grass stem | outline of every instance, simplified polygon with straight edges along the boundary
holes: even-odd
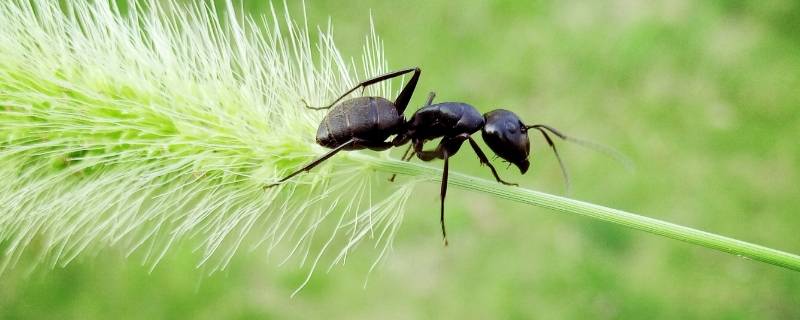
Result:
[[[454,172],[450,172],[449,183],[459,188],[489,194],[495,197],[550,209],[563,213],[576,214],[686,242],[704,247],[763,262],[800,272],[800,256],[751,243],[664,221],[590,203],[518,187],[509,187],[492,181]],[[380,158],[359,154],[353,154],[354,159],[368,163],[377,170],[433,180],[441,182],[441,170],[427,165]]]

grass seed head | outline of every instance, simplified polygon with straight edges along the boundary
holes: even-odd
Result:
[[[330,29],[313,33],[290,18],[287,9],[271,10],[271,15],[257,18],[239,14],[229,2],[221,11],[211,3],[187,5],[153,1],[132,6],[124,13],[110,1],[83,1],[11,0],[0,3],[0,136],[0,246],[5,252],[1,267],[13,266],[25,250],[34,248],[44,265],[65,265],[77,257],[112,245],[140,255],[146,264],[154,267],[173,246],[189,245],[201,254],[199,264],[214,271],[224,268],[239,248],[286,248],[283,261],[295,261],[312,269],[327,256],[332,264],[343,262],[348,252],[365,239],[372,238],[380,255],[387,251],[402,219],[403,206],[411,191],[411,184],[398,184],[392,195],[373,194],[373,179],[384,179],[370,172],[365,164],[341,154],[305,175],[266,191],[262,188],[325,151],[314,142],[314,133],[324,113],[304,109],[302,99],[316,105],[324,104],[363,77],[387,71],[380,40],[373,33],[367,37],[362,60],[357,66],[335,48]],[[367,89],[368,95],[392,95],[388,83]]]

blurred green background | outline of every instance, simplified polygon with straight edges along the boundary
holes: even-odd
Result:
[[[421,105],[428,91],[437,91],[439,100],[468,101],[484,112],[499,107],[515,110],[528,122],[549,124],[570,134],[616,147],[636,162],[635,174],[598,153],[562,143],[561,150],[573,177],[573,197],[781,249],[800,254],[800,145],[800,2],[789,0],[763,2],[663,0],[657,1],[386,1],[306,1],[309,25],[325,25],[330,16],[336,39],[345,56],[358,56],[372,16],[378,33],[383,38],[391,68],[419,65],[424,71],[412,105]],[[208,277],[194,267],[199,257],[188,251],[174,251],[152,272],[113,248],[65,267],[45,272],[16,268],[0,281],[0,318],[95,319],[121,318],[144,319],[177,318],[206,319],[290,318],[471,319],[518,318],[629,318],[800,319],[800,273],[580,217],[564,215],[451,188],[448,197],[450,248],[441,246],[437,212],[438,184],[421,184],[410,205],[394,251],[364,284],[373,256],[359,255],[327,274],[319,271],[297,298],[288,297],[305,276],[305,271],[267,260],[261,251],[240,253],[226,271]],[[557,164],[538,136],[533,140],[533,165],[527,176],[503,168],[500,175],[530,188],[558,194],[564,190]],[[470,152],[461,152],[451,163],[454,170],[491,178]],[[269,10],[266,1],[245,1],[243,7],[255,14]],[[302,17],[300,2],[288,4],[297,19]]]

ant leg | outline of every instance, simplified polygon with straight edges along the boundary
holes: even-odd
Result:
[[[487,165],[490,169],[497,181],[505,185],[514,186],[518,186],[518,183],[510,183],[505,181],[500,178],[495,168],[489,161],[487,157],[473,138],[469,136],[466,136],[472,148],[478,157],[482,165]]]
[[[411,149],[412,151],[413,144],[408,146],[409,147],[401,158],[402,161],[410,161],[413,157],[414,153],[410,153]],[[430,92],[426,103],[425,106],[427,106],[431,105],[436,95],[436,93],[434,92]],[[393,182],[397,174],[393,174],[388,181]]]
[[[444,163],[443,172],[440,191],[440,222],[445,247],[448,245],[447,235],[446,234],[444,209],[445,207],[445,201],[447,189],[447,185],[449,165],[449,156],[446,150],[443,153],[444,159]]]
[[[442,139],[434,150],[422,150],[422,144],[415,145],[415,152],[418,158],[423,161],[430,161],[436,159],[443,159],[447,156],[451,156],[457,153],[465,139],[459,136],[454,137],[443,137]]]
[[[283,178],[277,182],[264,187],[264,189],[268,189],[278,185],[295,176],[303,172],[307,172],[345,148],[356,143],[356,139],[352,139],[339,146],[335,148],[318,158],[309,163],[302,168],[294,172]]]
[[[301,102],[304,104],[305,108],[313,110],[318,110],[327,109],[331,107],[332,106],[324,107],[313,107],[303,98],[301,98]]]
[[[414,144],[414,149],[417,157],[424,161],[430,161],[436,158],[444,159],[443,173],[440,190],[440,222],[445,246],[448,246],[444,217],[444,213],[449,167],[449,159],[450,153],[445,145],[446,141],[443,139],[434,151],[428,151],[422,150],[422,143],[420,142]]]
[[[409,146],[406,150],[401,158],[401,161],[410,161],[413,156],[413,153],[411,153],[412,147],[414,145],[409,145]],[[389,181],[392,182],[394,182],[395,177],[396,179],[396,174],[394,174],[390,177]]]
[[[409,147],[406,151],[404,155],[401,159],[401,160],[406,161],[410,161],[413,157],[415,153],[413,151],[413,145],[409,145]]]
[[[444,156],[443,148],[441,142],[438,147],[434,150],[420,150],[415,150],[415,153],[419,159],[426,162],[431,161],[438,158],[443,158]]]
[[[408,162],[415,155],[421,160],[426,162],[438,158],[438,156],[441,152],[439,151],[441,147],[441,141],[435,150],[423,150],[424,144],[423,140],[417,140],[412,142],[413,152],[412,154],[408,156]]]
[[[400,100],[400,97],[404,97],[404,94],[407,95],[405,102],[406,106],[410,97],[413,92],[421,70],[415,67],[391,72],[363,81],[343,94],[329,105],[325,107],[313,107],[307,106],[307,108],[316,110],[327,109],[331,108],[338,102],[345,97],[359,88],[365,88],[370,85],[386,80],[400,76],[413,71],[414,75],[410,81],[406,85],[401,93],[395,102],[396,106]],[[411,86],[410,92],[407,93],[409,85]],[[398,113],[401,114],[402,112],[398,107]],[[405,109],[405,105],[403,105],[403,109]]]
[[[434,92],[430,92],[428,96],[427,101],[425,105],[426,106],[427,106],[431,105],[436,95],[436,93]]]
[[[406,69],[404,73],[409,72],[413,70],[414,72],[412,76],[406,84],[399,95],[397,97],[394,102],[394,104],[398,114],[402,115],[408,104],[415,90],[419,77],[421,73],[421,68],[416,67],[412,69]]]

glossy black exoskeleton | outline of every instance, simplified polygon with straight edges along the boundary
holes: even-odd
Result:
[[[440,221],[445,245],[447,241],[444,220],[444,201],[446,196],[449,165],[449,158],[456,154],[464,142],[468,141],[481,163],[489,168],[497,181],[506,185],[517,185],[502,180],[493,166],[472,136],[479,130],[485,142],[497,156],[517,166],[523,175],[528,169],[530,149],[528,130],[535,129],[541,132],[557,157],[564,176],[568,180],[566,171],[548,131],[563,139],[569,139],[553,128],[543,125],[526,125],[511,111],[500,109],[494,110],[482,115],[471,105],[459,102],[445,102],[433,104],[435,94],[431,92],[425,105],[417,111],[406,121],[403,115],[417,84],[421,72],[420,68],[409,68],[378,76],[362,82],[346,92],[328,106],[319,108],[306,107],[317,110],[334,108],[321,120],[316,137],[317,143],[332,150],[268,187],[277,185],[303,172],[308,171],[342,150],[370,149],[380,151],[412,142],[401,159],[408,161],[415,155],[424,162],[443,158],[444,164],[440,195]],[[394,102],[380,97],[360,97],[338,102],[357,89],[406,74],[414,72]],[[435,149],[423,150],[424,142],[442,138]]]
[[[317,143],[332,150],[274,184],[267,186],[267,188],[277,185],[289,179],[302,172],[311,170],[315,166],[331,157],[342,150],[352,150],[367,149],[382,151],[395,146],[399,146],[405,143],[398,138],[402,132],[405,122],[402,115],[413,94],[421,72],[420,68],[410,68],[388,73],[363,81],[343,94],[329,105],[325,107],[316,108],[306,105],[307,108],[318,110],[334,108],[322,119],[317,131],[316,138]],[[337,105],[337,103],[351,93],[360,88],[365,88],[370,85],[406,74],[410,72],[414,73],[394,102],[381,97],[361,97],[346,100]],[[398,135],[391,141],[385,140],[392,135]]]
[[[497,181],[503,184],[516,186],[517,184],[507,182],[500,178],[496,170],[472,136],[476,132],[480,130],[485,143],[494,151],[497,156],[517,166],[522,174],[528,171],[530,148],[528,129],[535,129],[541,132],[557,157],[564,176],[568,183],[568,175],[554,144],[547,132],[548,131],[563,139],[569,138],[551,127],[543,125],[525,125],[514,112],[501,109],[494,110],[482,115],[471,105],[460,102],[445,102],[432,104],[435,94],[431,92],[425,106],[416,111],[407,122],[405,131],[396,138],[401,142],[411,139],[411,144],[401,159],[408,161],[415,155],[423,161],[430,161],[434,159],[444,159],[442,182],[440,190],[440,222],[445,243],[447,243],[444,219],[444,200],[446,196],[449,165],[449,158],[457,153],[464,141],[469,141],[470,146],[476,154],[481,164],[488,167]],[[441,137],[438,147],[432,150],[423,150],[424,143]]]

